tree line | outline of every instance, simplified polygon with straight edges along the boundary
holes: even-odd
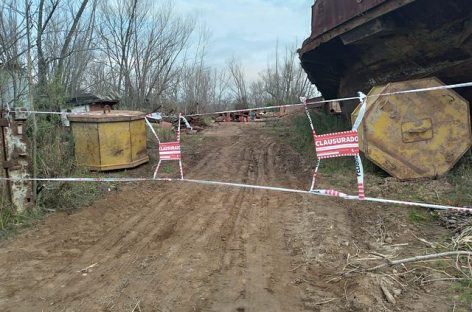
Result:
[[[66,98],[76,96],[84,92],[120,97],[122,108],[150,111],[163,110],[180,110],[189,113],[203,112],[227,108],[246,108],[256,105],[271,105],[297,102],[300,95],[311,95],[316,92],[300,66],[294,47],[275,48],[275,57],[254,81],[249,81],[245,73],[243,62],[233,57],[221,68],[211,67],[207,56],[209,33],[195,17],[178,13],[170,2],[146,0],[4,0],[0,8],[0,49],[1,77],[13,82],[13,91],[7,91],[16,99],[23,98],[25,92],[29,92],[31,103],[36,109],[59,109],[64,107]]]

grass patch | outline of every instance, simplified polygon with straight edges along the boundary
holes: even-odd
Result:
[[[208,127],[212,125],[214,122],[212,117],[210,116],[203,116],[202,119],[201,118],[203,124]]]
[[[469,150],[446,176],[447,181],[453,186],[453,190],[444,194],[450,204],[455,205],[464,205],[472,207],[472,150]]]
[[[108,183],[56,182],[38,182],[36,191],[37,195],[36,208],[22,213],[16,213],[13,207],[5,200],[0,202],[0,238],[21,227],[29,225],[35,220],[42,217],[46,211],[55,210],[71,210],[90,205],[101,195],[110,188],[114,188],[114,184]],[[77,167],[75,162],[73,137],[70,129],[63,126],[59,116],[37,116],[37,152],[36,156],[37,168],[37,176],[43,178],[66,177],[97,177],[100,175]],[[32,143],[32,122],[29,121],[27,131],[30,147]]]
[[[0,239],[4,239],[13,233],[19,228],[27,227],[32,225],[34,221],[41,219],[45,214],[42,210],[36,210],[26,211],[22,213],[14,213],[13,207],[5,203],[4,203],[0,210]]]
[[[38,125],[37,142],[38,150],[37,154],[38,176],[47,178],[52,177],[82,177],[99,176],[99,173],[92,173],[76,165],[74,150],[74,143],[71,129],[64,127],[59,116],[38,116]],[[38,183],[38,190],[42,190],[38,193],[37,204],[40,208],[59,210],[70,210],[90,205],[94,201],[106,190],[112,185],[105,183],[57,182],[45,182],[43,183]],[[32,138],[32,134],[31,129],[28,129],[29,138]]]
[[[116,183],[104,182],[97,183],[91,182],[50,182],[42,185],[43,189],[38,196],[38,203],[41,208],[60,210],[68,211],[83,207],[86,207],[90,205],[104,193],[116,188]],[[73,177],[97,177],[104,176],[105,174],[96,173],[78,169],[70,173]],[[108,172],[106,175],[111,176]],[[117,174],[113,174],[115,177]],[[120,172],[119,174],[124,174]]]
[[[305,114],[296,114],[274,121],[268,123],[268,127],[273,133],[283,137],[289,145],[290,145],[306,159],[315,159],[316,155],[313,137],[308,119]],[[311,116],[317,134],[323,134],[335,132],[351,130],[351,124],[341,115],[334,115],[321,112],[312,112]],[[334,159],[326,159],[322,161],[320,170],[322,169],[324,174],[333,174],[348,168],[354,168],[354,159],[351,157],[341,157]],[[362,162],[364,166],[364,171],[369,172],[375,172],[385,176],[385,173],[372,163],[363,157]]]
[[[472,279],[466,279],[468,280],[463,280],[456,283],[451,287],[451,290],[456,294],[455,299],[459,301],[461,303],[465,305],[467,310],[463,310],[466,311],[471,311],[468,309],[472,308]]]
[[[415,223],[428,223],[437,221],[439,218],[438,214],[435,212],[430,211],[423,209],[419,210],[415,209],[413,209],[409,211],[408,218],[410,222]]]
[[[296,114],[267,123],[268,130],[274,135],[280,137],[283,141],[287,143],[314,167],[316,162],[316,155],[311,128],[308,119],[305,114]],[[340,178],[332,181],[336,186],[346,187],[350,187],[355,180],[355,163],[353,157],[341,157],[339,158],[322,160],[320,167],[320,174],[326,176],[332,176],[336,175]],[[328,113],[318,112],[311,112],[311,115],[317,134],[325,134],[335,132],[350,130],[351,126],[348,120],[342,115],[333,115]],[[365,158],[363,158],[364,172],[379,172],[378,168]]]
[[[162,166],[162,172],[166,174],[170,174],[174,172],[174,169],[170,164],[166,164]]]
[[[296,114],[267,123],[269,130],[274,134],[280,137],[299,153],[306,159],[311,159],[315,160],[316,155],[311,128],[308,120],[305,114]],[[344,131],[349,129],[349,122],[341,116],[335,116],[319,112],[311,113],[312,119],[318,134],[322,134],[340,131]],[[340,168],[351,167],[355,164],[351,158],[342,157],[335,160],[330,159],[322,161],[323,172],[328,174],[337,172]]]
[[[152,125],[161,142],[167,142],[176,141],[176,134],[174,130],[169,128],[162,128],[157,124],[153,123]],[[157,148],[157,141],[154,135],[151,131],[147,131],[147,144],[148,148]]]

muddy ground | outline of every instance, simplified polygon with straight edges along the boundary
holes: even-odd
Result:
[[[69,213],[55,213],[26,230],[0,243],[0,311],[327,311],[454,311],[460,311],[449,281],[427,282],[436,276],[435,270],[406,267],[389,268],[376,273],[359,273],[356,267],[370,267],[383,262],[369,251],[400,258],[423,253],[431,246],[417,238],[423,238],[430,242],[440,240],[447,234],[446,230],[434,224],[414,224],[408,221],[408,208],[344,201],[307,195],[280,193],[267,191],[180,183],[173,184],[153,182],[123,185],[88,207]],[[205,131],[197,144],[184,152],[185,177],[306,189],[310,181],[310,167],[292,149],[266,133],[260,124],[224,124]],[[396,304],[388,302],[380,287],[381,283],[395,296]],[[149,166],[139,169],[145,173]]]

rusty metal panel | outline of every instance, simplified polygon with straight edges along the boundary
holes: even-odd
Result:
[[[315,38],[328,31],[373,8],[391,0],[317,0],[312,7],[312,33],[311,38]]]
[[[101,112],[94,112],[72,115],[69,116],[74,136],[77,163],[92,170],[97,170],[104,171],[135,167],[149,161],[146,148],[146,131],[143,112],[121,111],[116,110],[105,113]]]
[[[146,132],[146,128],[145,123],[139,120],[131,121],[129,125],[130,136],[131,140],[131,153],[132,161],[140,161],[144,159],[148,159],[147,153],[146,140],[147,137]]]
[[[74,138],[75,148],[75,155],[76,161],[79,166],[86,166],[92,168],[100,168],[100,159],[98,135],[98,128],[97,124],[91,123],[74,122],[72,125],[72,129]]]
[[[469,103],[453,90],[440,90],[429,92],[403,94],[388,96],[376,97],[377,94],[429,87],[437,87],[445,84],[435,78],[427,78],[393,83],[382,86],[374,87],[369,94],[366,113],[359,129],[360,148],[369,159],[393,176],[401,180],[408,180],[441,176],[451,169],[471,146],[472,142],[471,125],[469,111]],[[352,113],[352,121],[357,117],[359,107]]]
[[[120,166],[131,163],[131,144],[129,126],[129,122],[114,122],[110,123],[100,123],[99,126],[100,155],[102,168]]]

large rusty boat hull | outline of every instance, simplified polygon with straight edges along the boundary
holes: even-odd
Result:
[[[326,99],[355,95],[357,91],[369,92],[372,87],[392,82],[436,76],[446,84],[472,81],[472,0],[317,0],[313,6],[312,17],[312,34],[303,44],[299,52],[302,65],[311,80]],[[457,90],[465,99],[472,100],[472,89]],[[343,103],[343,111],[347,114],[351,113],[357,103]]]

